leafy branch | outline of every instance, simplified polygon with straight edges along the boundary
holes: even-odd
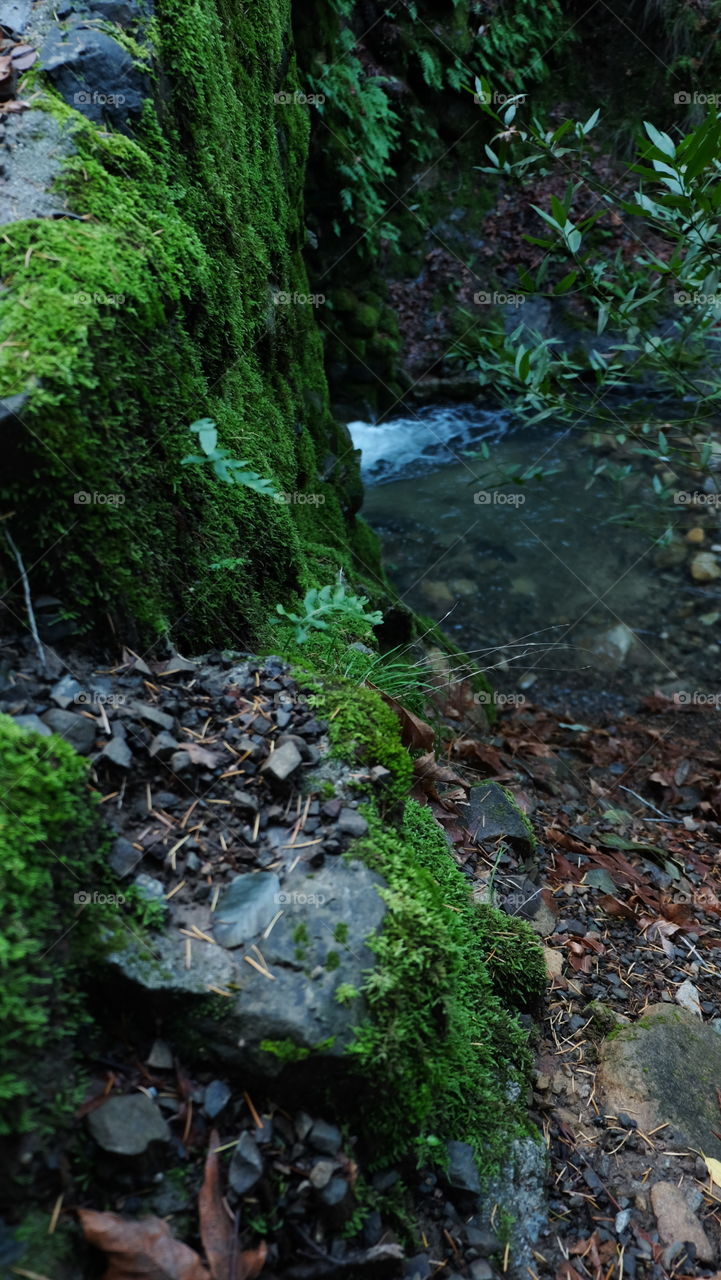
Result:
[[[210,464],[217,478],[228,484],[242,485],[266,496],[274,497],[277,491],[271,481],[250,468],[250,464],[244,460],[234,459],[224,447],[218,445],[218,434],[215,422],[207,417],[191,424],[190,430],[197,434],[199,446],[203,454],[190,454],[182,459],[182,465]]]

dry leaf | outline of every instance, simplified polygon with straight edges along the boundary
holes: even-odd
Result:
[[[211,1280],[209,1273],[197,1253],[173,1237],[167,1222],[154,1216],[138,1220],[126,1219],[114,1213],[82,1209],[77,1213],[87,1241],[107,1254],[108,1266],[102,1280]]]
[[[413,750],[418,749],[429,751],[433,746],[435,735],[432,726],[410,711],[394,698],[368,682],[368,687],[373,688],[396,714],[401,724],[401,737],[405,746]]]
[[[200,1189],[198,1203],[201,1241],[210,1266],[211,1280],[254,1280],[262,1271],[267,1255],[267,1245],[263,1240],[256,1249],[237,1252],[237,1238],[235,1230],[223,1203],[217,1149],[220,1140],[217,1130],[213,1130],[210,1135],[203,1183]]]
[[[704,1155],[702,1157],[709,1173],[712,1182],[721,1188],[721,1161]]]

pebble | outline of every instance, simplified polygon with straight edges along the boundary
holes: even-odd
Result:
[[[308,1142],[315,1150],[327,1155],[335,1155],[340,1151],[342,1142],[342,1135],[339,1127],[321,1120],[317,1120],[313,1124],[308,1134]]]
[[[284,783],[295,773],[302,763],[302,757],[294,743],[287,741],[273,751],[262,765],[262,771],[267,774],[275,781],[279,783]]]
[[[262,1175],[264,1166],[262,1157],[252,1133],[246,1130],[242,1134],[234,1151],[228,1173],[228,1178],[231,1186],[238,1195],[244,1195],[254,1187]]]
[[[204,1109],[209,1118],[214,1119],[224,1110],[232,1095],[230,1087],[223,1081],[217,1079],[210,1082],[205,1089],[203,1101]]]

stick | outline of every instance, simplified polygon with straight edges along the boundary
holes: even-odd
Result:
[[[46,660],[43,646],[38,633],[32,602],[28,577],[20,551],[7,528],[4,531],[10,549],[16,560],[23,585],[24,596],[30,629],[40,660],[43,671],[46,671]]]

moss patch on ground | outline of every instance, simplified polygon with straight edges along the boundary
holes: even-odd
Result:
[[[504,988],[504,970],[508,968],[511,990],[519,988],[518,972],[524,965],[536,1000],[546,987],[536,941],[517,932],[514,952],[504,967],[499,957],[490,973],[489,947],[495,928],[502,937],[506,923],[503,918],[482,920],[471,899],[467,880],[452,860],[443,833],[429,810],[409,799],[401,826],[396,831],[383,826],[377,814],[369,813],[370,836],[355,843],[351,852],[386,878],[389,888],[381,893],[390,908],[381,934],[368,942],[378,958],[363,990],[371,1016],[357,1031],[352,1049],[373,1092],[373,1105],[365,1113],[386,1160],[406,1155],[413,1142],[420,1156],[438,1158],[439,1147],[451,1138],[471,1143],[484,1176],[498,1170],[512,1138],[529,1131],[525,1110],[525,1093],[531,1062],[526,1036],[498,993]]]

